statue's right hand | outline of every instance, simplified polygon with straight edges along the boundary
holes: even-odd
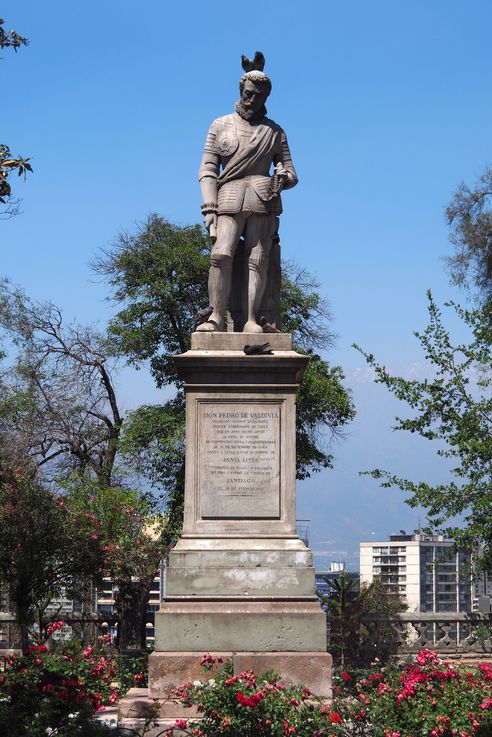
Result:
[[[215,235],[217,227],[217,213],[209,213],[204,216],[203,222],[205,227],[211,236]]]

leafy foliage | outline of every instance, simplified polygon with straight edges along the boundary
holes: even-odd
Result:
[[[228,663],[215,675],[217,664],[223,660],[207,654],[202,658],[202,664],[209,669],[213,669],[215,677],[201,680],[186,684],[177,689],[174,695],[185,707],[196,706],[200,716],[200,721],[176,719],[176,728],[184,730],[186,734],[208,737],[255,737],[259,735],[282,737],[293,735],[300,737],[325,737],[332,723],[331,710],[323,708],[308,688],[285,686],[277,675],[270,671],[262,675],[256,675],[250,671],[234,674],[232,664]],[[171,728],[166,734],[170,737],[174,733]]]
[[[28,39],[19,35],[15,30],[6,31],[4,27],[5,20],[0,18],[0,49],[9,48],[13,48],[15,52],[22,46],[26,46],[30,43]]]
[[[112,578],[117,580],[143,577],[151,574],[153,578],[161,557],[160,536],[161,516],[157,514],[151,502],[137,490],[119,487],[102,488],[96,483],[75,477],[66,484],[64,503],[71,512],[93,521],[97,528],[97,537],[104,554],[104,570]]]
[[[115,597],[115,607],[118,618],[118,645],[122,650],[145,649],[145,617],[152,582],[158,570],[166,549],[163,532],[166,527],[166,520],[156,512],[152,501],[136,490],[117,487],[102,487],[95,481],[74,477],[66,485],[65,501],[68,508],[74,513],[93,522],[97,529],[97,537],[103,557],[102,567],[105,574],[117,584],[118,590]]]
[[[117,303],[126,305],[109,324],[109,332],[114,351],[126,357],[132,365],[137,365],[146,360],[150,360],[150,369],[158,387],[178,383],[172,356],[184,352],[189,348],[192,318],[198,310],[208,303],[207,285],[210,243],[200,226],[178,227],[154,214],[149,216],[146,222],[139,226],[135,234],[123,233],[118,236],[112,248],[103,253],[94,264],[95,272],[105,276],[113,290],[113,298]]]
[[[4,282],[0,286],[0,322],[17,350],[0,380],[0,454],[3,458],[28,465],[33,477],[50,479],[53,485],[66,491],[67,509],[98,526],[93,532],[103,555],[105,571],[110,573],[118,585],[117,611],[119,620],[118,631],[122,647],[145,647],[145,617],[151,585],[165,546],[162,530],[156,528],[155,508],[144,494],[116,486],[115,464],[120,448],[120,436],[123,423],[113,378],[114,362],[108,358],[107,345],[102,337],[91,328],[65,324],[60,310],[51,303],[36,303],[21,291]],[[93,574],[102,573],[103,560]],[[174,468],[165,479],[171,480]],[[152,528],[155,535],[146,534]]]
[[[409,418],[397,417],[395,429],[415,433],[437,444],[436,452],[438,456],[449,459],[452,463],[450,482],[432,485],[424,481],[412,481],[380,469],[370,472],[385,487],[398,486],[408,495],[407,503],[413,507],[420,505],[428,509],[429,530],[444,527],[444,534],[454,540],[456,548],[463,547],[474,552],[477,568],[492,570],[492,519],[490,512],[492,501],[492,369],[491,354],[492,334],[491,307],[487,305],[479,309],[466,310],[453,303],[449,304],[471,331],[470,343],[453,344],[449,332],[443,324],[442,315],[429,292],[428,298],[429,324],[423,333],[416,333],[433,373],[432,378],[421,380],[391,376],[383,366],[377,363],[373,355],[361,351],[376,373],[376,381],[382,383],[400,400],[408,404],[415,414]],[[455,517],[462,517],[463,524],[455,522]]]
[[[312,353],[316,348],[325,350],[333,346],[334,335],[330,328],[333,318],[328,304],[319,293],[320,282],[293,260],[282,263],[282,276],[280,300],[282,331],[292,334],[296,349]]]
[[[162,485],[171,491],[182,485],[185,429],[184,424],[184,397],[180,391],[177,396],[161,405],[143,405],[136,410],[129,412],[126,417],[120,447],[122,455],[128,454],[133,462],[135,471],[145,474],[155,487]]]
[[[354,731],[348,731],[350,735],[371,735],[375,737],[408,737],[412,736],[433,737],[486,737],[492,728],[492,672],[490,664],[480,664],[477,669],[466,667],[454,667],[447,663],[443,663],[432,650],[422,650],[416,657],[416,662],[408,665],[402,670],[398,668],[383,668],[371,671],[359,679],[356,674],[344,673],[334,680],[334,695],[333,708],[340,716],[340,721],[332,730],[334,737],[345,737],[351,724]]]
[[[450,240],[454,245],[454,254],[447,259],[453,281],[457,284],[472,290],[476,289],[484,302],[489,301],[492,295],[492,167],[486,167],[483,173],[473,187],[462,183],[455,193],[446,211],[447,220],[451,228]]]
[[[65,325],[60,309],[51,303],[41,303],[30,299],[21,289],[15,288],[5,280],[0,282],[0,324],[17,350],[0,380],[0,454],[12,462],[29,460],[34,469],[54,467],[56,474],[66,475],[76,471],[80,474],[93,473],[103,486],[110,486],[122,422],[112,377],[114,366],[108,358],[103,338],[95,330],[75,324]]]
[[[109,331],[114,350],[135,365],[148,360],[157,385],[174,384],[179,387],[172,358],[173,354],[186,351],[189,347],[193,316],[208,303],[207,282],[211,241],[200,226],[177,227],[154,213],[139,227],[135,235],[124,233],[117,238],[112,248],[104,252],[94,265],[96,272],[104,276],[112,286],[114,300],[123,306],[111,323]],[[326,449],[329,442],[355,414],[351,397],[343,385],[343,373],[339,367],[332,367],[313,352],[315,348],[328,348],[333,337],[329,327],[330,315],[327,306],[317,291],[319,284],[295,263],[284,264],[281,300],[281,308],[284,330],[292,332],[295,346],[312,357],[298,396],[298,478],[305,478],[313,472],[332,465],[332,456]],[[177,471],[174,452],[180,447],[183,420],[178,420],[179,407],[185,408],[183,397],[178,393],[177,399],[162,410],[143,408],[129,417],[130,423],[125,433],[125,448],[135,459],[141,469],[146,468],[154,484],[160,472],[169,480],[171,472]],[[145,439],[148,448],[158,449],[159,459],[152,459],[142,443]],[[167,443],[172,451],[164,463],[164,448]],[[175,417],[177,434],[175,437],[171,415]],[[170,499],[178,492],[175,486],[170,493]],[[145,430],[142,419],[151,421]],[[153,420],[156,424],[153,436]]]
[[[182,391],[178,391],[177,396],[161,405],[144,405],[126,415],[120,445],[120,453],[134,469],[138,473],[143,474],[166,502],[166,524],[163,533],[163,541],[166,546],[174,544],[178,539],[181,529],[183,514],[183,497],[185,465],[185,428],[184,397]]]
[[[8,180],[9,175],[17,171],[18,176],[26,177],[26,172],[32,172],[32,169],[29,158],[13,157],[8,146],[4,144],[0,144],[0,203],[8,206],[0,213],[0,217],[11,217],[19,212],[19,200],[12,199],[12,194],[10,182]],[[0,18],[0,49],[11,48],[16,52],[22,46],[27,46],[29,43],[28,39],[18,34],[15,30],[7,31],[4,28],[4,20]]]
[[[7,209],[1,213],[3,217],[10,217],[18,212],[18,202],[12,202],[11,198],[12,192],[10,183],[7,178],[16,171],[18,175],[26,178],[26,174],[33,171],[30,163],[30,158],[13,157],[9,148],[5,144],[0,144],[0,203],[8,205]]]
[[[399,597],[386,592],[378,576],[371,584],[361,588],[360,580],[352,578],[342,572],[338,579],[334,579],[332,593],[328,596],[318,593],[327,612],[328,624],[328,649],[342,669],[348,664],[361,666],[370,664],[376,657],[384,661],[397,650],[398,642],[393,629],[383,622],[369,629],[363,619],[368,616],[397,613],[405,610],[406,606]]]
[[[298,392],[296,406],[296,471],[298,479],[309,478],[313,472],[333,467],[333,455],[327,451],[331,440],[342,435],[342,428],[355,417],[355,409],[350,394],[343,386],[344,375],[340,366],[331,366],[318,355],[309,353],[310,359]]]
[[[41,633],[44,627],[43,613],[50,601],[65,589],[68,595],[81,592],[83,581],[101,569],[102,558],[92,520],[70,512],[59,497],[23,473],[21,469],[11,469],[4,465],[0,470],[0,577],[7,582],[15,608],[23,646],[28,646],[29,628],[37,618]]]
[[[9,657],[6,669],[0,678],[0,733],[5,737],[44,737],[56,728],[69,735],[92,735],[89,720],[104,704],[112,705],[118,697],[118,689],[111,684],[118,675],[118,663],[108,648],[99,644],[82,649],[75,643],[67,643],[54,652],[48,651],[45,645],[34,645],[25,650],[22,656]]]

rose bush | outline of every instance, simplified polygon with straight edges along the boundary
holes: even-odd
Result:
[[[50,730],[70,726],[74,729],[85,723],[99,710],[116,702],[119,695],[118,690],[113,684],[116,674],[114,658],[101,646],[89,646],[83,651],[77,643],[70,643],[51,653],[45,645],[32,645],[24,651],[22,656],[12,656],[7,659],[5,671],[0,674],[0,734],[4,737],[46,737]]]
[[[416,656],[416,660],[402,669],[376,669],[361,676],[356,674],[342,673],[334,679],[334,695],[333,708],[341,715],[344,726],[353,725],[354,734],[369,734],[375,737],[480,737],[492,734],[492,665],[484,663],[475,668],[454,667],[438,658],[436,652],[424,649]],[[335,735],[348,734],[342,728],[332,730]]]
[[[324,705],[305,688],[286,688],[274,673],[257,676],[250,672],[234,674],[230,662],[217,677],[184,684],[175,692],[175,697],[186,707],[196,706],[202,719],[178,719],[174,727],[196,737],[374,737],[484,737],[492,734],[492,665],[483,663],[476,668],[458,668],[440,660],[434,651],[424,650],[418,654],[415,661],[403,668],[378,668],[362,673],[344,671],[333,677],[333,700],[330,706]],[[208,668],[216,661],[207,653],[201,662]],[[170,737],[174,730],[167,733]]]
[[[197,720],[178,719],[175,726],[176,730],[184,730],[195,737],[258,737],[262,735],[280,737],[322,737],[330,734],[332,725],[338,722],[339,716],[330,708],[324,707],[306,687],[286,687],[281,681],[279,676],[271,672],[258,676],[249,671],[234,674],[231,663],[226,663],[224,669],[216,677],[184,684],[174,692],[175,698],[186,707],[196,706],[201,718]],[[205,667],[213,665],[216,661],[209,653],[202,658],[202,663]],[[171,737],[174,730],[169,729],[166,736]]]
[[[167,737],[180,730],[196,737],[482,737],[492,734],[492,664],[482,663],[477,668],[455,667],[439,659],[434,651],[424,650],[405,668],[375,668],[366,672],[344,671],[333,677],[333,701],[329,706],[320,702],[307,688],[285,686],[273,672],[258,676],[249,671],[235,674],[229,662],[217,676],[183,684],[173,695],[185,707],[196,707],[201,719],[177,719],[174,729],[166,730]],[[129,686],[145,684],[146,675],[143,660],[123,661],[103,637],[101,642],[82,651],[76,644],[62,645],[56,652],[48,652],[46,645],[33,645],[20,657],[9,658],[5,672],[0,675],[0,736],[5,737],[46,737],[50,729],[61,728],[67,736],[92,735],[103,731],[89,721],[96,711],[114,702]],[[207,654],[202,657],[202,665],[209,669],[221,660]]]

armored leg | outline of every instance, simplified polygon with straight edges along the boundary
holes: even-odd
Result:
[[[198,326],[197,331],[207,332],[224,331],[224,318],[231,287],[232,262],[244,225],[244,216],[238,215],[219,215],[217,225],[217,240],[212,249],[210,263],[208,287],[210,304],[214,309],[208,321]]]
[[[245,246],[247,258],[247,320],[243,332],[262,332],[262,328],[257,322],[259,310],[267,279],[269,257],[276,221],[275,216],[260,214],[251,214],[247,220],[245,234]]]

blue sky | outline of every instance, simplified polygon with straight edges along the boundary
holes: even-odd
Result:
[[[449,252],[444,207],[460,181],[473,182],[490,158],[492,66],[490,48],[492,6],[488,1],[336,2],[274,2],[257,6],[219,1],[214,3],[110,0],[84,2],[3,0],[1,13],[8,26],[29,37],[32,45],[16,54],[5,51],[0,66],[3,93],[2,138],[16,154],[31,155],[35,174],[15,188],[23,200],[23,215],[0,223],[1,272],[39,299],[50,299],[79,321],[104,324],[112,310],[105,285],[95,281],[88,264],[99,248],[155,210],[176,223],[195,223],[200,217],[196,176],[205,134],[212,119],[230,111],[236,98],[241,56],[262,49],[273,85],[268,114],[285,128],[301,182],[285,195],[281,231],[283,257],[296,259],[317,276],[333,310],[338,341],[329,358],[344,367],[360,412],[336,449],[337,468],[298,485],[299,517],[311,517],[311,541],[320,561],[342,556],[354,565],[357,540],[416,526],[420,515],[404,506],[399,491],[384,492],[357,471],[376,465],[409,474],[439,477],[442,472],[424,443],[390,432],[395,405],[370,379],[351,343],[360,343],[394,371],[422,371],[422,357],[411,331],[425,326],[425,290],[431,287],[438,302],[454,296],[441,259]],[[159,398],[146,374],[125,371],[119,383],[126,407]]]

